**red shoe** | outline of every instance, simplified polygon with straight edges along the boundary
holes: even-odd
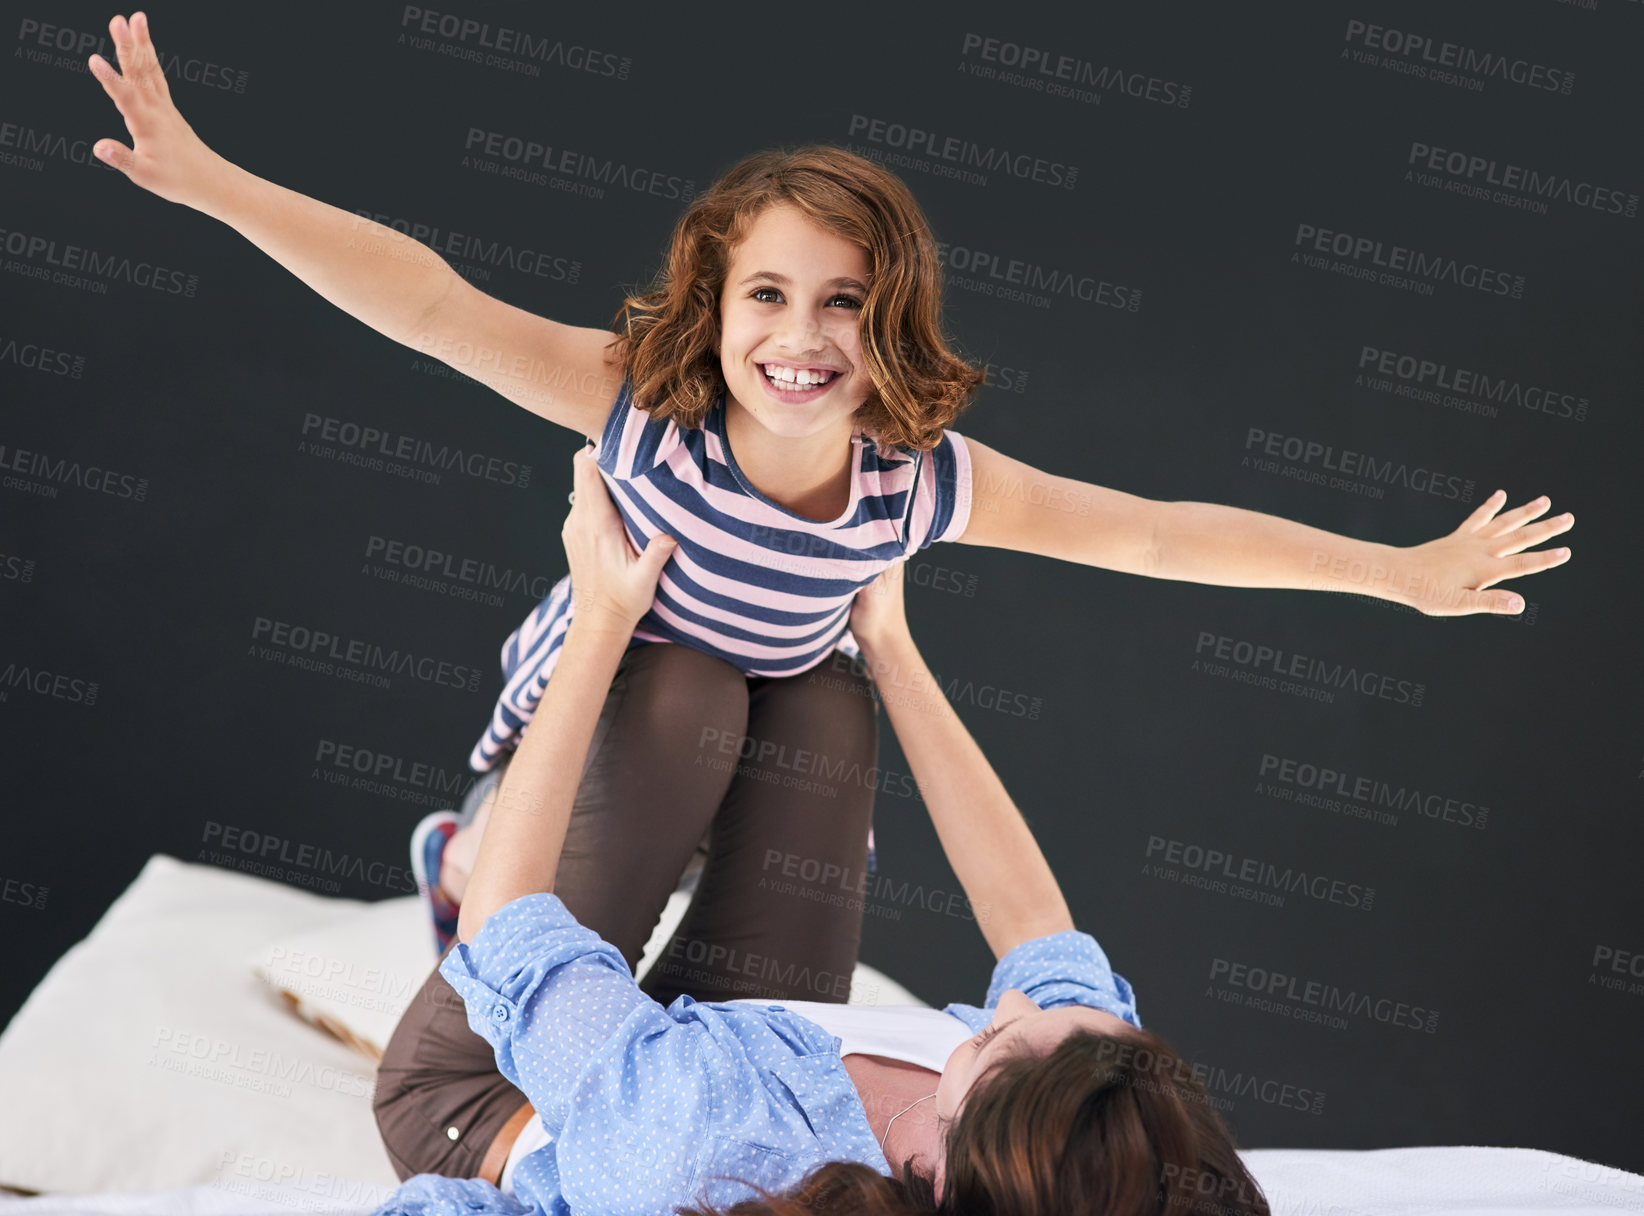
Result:
[[[430,813],[417,824],[412,836],[410,848],[412,869],[418,888],[429,902],[438,954],[443,956],[457,935],[459,904],[445,897],[439,887],[439,879],[445,846],[458,830],[458,815],[450,809]]]

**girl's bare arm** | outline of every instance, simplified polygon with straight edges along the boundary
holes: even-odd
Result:
[[[1480,613],[1515,614],[1523,609],[1523,599],[1509,589],[1485,590],[1505,579],[1522,577],[1559,565],[1570,557],[1568,549],[1522,551],[1574,526],[1570,513],[1532,524],[1550,505],[1544,497],[1497,516],[1507,497],[1498,490],[1478,506],[1451,534],[1407,548],[1360,540],[1257,511],[1207,502],[1153,500],[1044,472],[966,437],[972,468],[972,507],[962,543],[1009,548],[1133,574],[1226,586],[1355,592],[1403,603],[1435,617]]]
[[[207,148],[176,109],[150,37],[146,14],[137,11],[129,22],[116,15],[108,25],[121,65],[118,73],[100,55],[90,55],[87,65],[117,107],[133,140],[129,147],[109,138],[96,141],[93,151],[137,185],[165,199],[192,207],[229,225],[329,301],[383,335],[447,363],[535,413],[584,435],[598,436],[620,383],[620,368],[607,359],[610,331],[561,324],[524,311],[475,289],[430,248],[390,228],[257,177]]]

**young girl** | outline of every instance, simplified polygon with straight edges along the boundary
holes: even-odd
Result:
[[[851,597],[890,564],[937,540],[1004,547],[1137,574],[1221,585],[1352,591],[1403,602],[1431,615],[1522,611],[1521,597],[1494,584],[1561,564],[1569,549],[1525,551],[1574,525],[1570,514],[1535,522],[1550,506],[1545,496],[1502,514],[1506,493],[1496,490],[1447,535],[1412,547],[1382,546],[1230,505],[1150,500],[1038,469],[948,429],[983,376],[952,351],[941,330],[939,265],[929,225],[904,183],[878,165],[826,145],[755,154],[736,165],[681,216],[653,289],[624,301],[617,332],[552,322],[482,293],[424,246],[413,257],[380,255],[409,243],[392,230],[260,179],[209,150],[174,108],[141,12],[109,23],[124,76],[95,54],[87,62],[123,116],[134,144],[99,139],[92,150],[140,186],[227,222],[321,294],[382,334],[443,360],[526,408],[595,441],[600,467],[636,548],[663,531],[678,541],[630,645],[676,642],[729,661],[750,677],[794,677],[853,644],[847,629]],[[564,579],[503,646],[505,689],[469,762],[483,773],[517,745],[545,690],[578,599]],[[444,851],[453,871],[471,865],[484,815]]]
[[[629,655],[630,630],[652,603],[666,541],[635,555],[590,458],[577,457],[577,499],[563,533],[571,568],[590,596],[568,628],[560,667],[539,708],[545,727],[527,732],[512,761],[462,903],[459,946],[441,965],[502,1072],[530,1098],[537,1136],[508,1155],[500,1183],[434,1172],[418,1157],[400,1162],[405,1183],[375,1216],[463,1213],[664,1213],[694,1202],[696,1216],[906,1216],[986,1211],[1048,1216],[1087,1211],[1172,1216],[1213,1198],[1222,1216],[1265,1216],[1270,1207],[1190,1064],[1139,1022],[1134,992],[1091,936],[1076,929],[1053,873],[999,779],[942,695],[921,694],[931,677],[906,628],[899,569],[890,569],[854,599],[851,621],[868,662],[885,677],[884,699],[948,859],[973,904],[990,910],[978,922],[997,960],[983,1007],[844,1007],[811,1001],[680,997],[665,1008],[638,989],[619,949],[569,912],[559,896],[563,837],[577,814],[581,760],[592,754],[602,692]],[[431,1069],[430,1087],[469,1094],[470,1077]],[[616,840],[602,870],[610,886],[616,855],[646,846]]]

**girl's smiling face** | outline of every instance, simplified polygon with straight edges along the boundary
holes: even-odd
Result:
[[[720,358],[727,389],[727,408],[739,407],[775,436],[794,438],[824,435],[831,430],[850,431],[852,418],[873,389],[861,363],[860,320],[870,274],[866,250],[820,226],[791,204],[775,204],[760,214],[732,253],[720,301]]]

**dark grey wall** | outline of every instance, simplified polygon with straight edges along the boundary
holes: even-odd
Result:
[[[949,329],[994,374],[957,429],[1050,470],[1150,497],[1236,504],[1392,545],[1446,534],[1496,487],[1577,513],[1569,566],[1516,584],[1530,603],[1523,618],[1430,618],[1375,599],[1159,582],[956,544],[925,552],[910,607],[928,657],[1039,834],[1076,913],[1138,989],[1142,1016],[1203,1066],[1244,1142],[1255,1146],[1530,1145],[1642,1169],[1639,1023],[1644,1012],[1636,463],[1639,440],[1639,3],[1138,5],[1044,19],[1012,6],[698,8],[474,4],[430,11],[527,32],[550,50],[487,61],[478,35],[419,33],[420,17],[396,5],[289,5],[277,16],[195,1],[151,13],[179,108],[210,145],[256,174],[345,208],[533,250],[530,269],[451,258],[487,292],[566,322],[598,325],[655,265],[684,193],[760,146],[822,139],[893,157],[947,247]],[[0,923],[14,948],[0,994],[5,1016],[157,850],[192,860],[229,827],[375,863],[336,888],[359,899],[402,893],[405,837],[432,785],[456,786],[500,684],[497,647],[564,567],[558,532],[576,439],[351,320],[222,224],[144,193],[87,155],[92,140],[126,133],[83,61],[112,13],[81,3],[7,6],[0,98],[0,725],[8,844],[0,853]],[[877,815],[886,890],[868,916],[864,956],[933,1001],[979,998],[992,961],[973,924],[944,903],[954,885],[919,805],[894,782]],[[530,466],[530,474],[400,476],[301,447],[309,414]],[[288,623],[445,662],[453,674],[372,686],[266,659],[258,621]],[[519,180],[465,146],[476,129],[658,173],[657,193],[578,194],[575,171]],[[486,602],[386,579],[370,537],[426,546],[528,574],[527,589]],[[1246,862],[1339,881],[1337,900],[1226,880]],[[369,749],[403,765],[372,789],[323,759],[329,745]],[[1025,158],[962,177],[937,153],[968,144]],[[1053,284],[1022,300],[996,291],[1013,261]],[[1314,253],[1303,226],[1364,239],[1360,254]],[[1264,456],[1252,432],[1297,439],[1301,456]],[[1395,247],[1418,251],[1422,266],[1379,279]],[[1298,654],[1324,673],[1265,682]],[[1343,774],[1329,801],[1305,783],[1320,768]],[[1375,459],[1332,482],[1345,450]],[[1353,788],[1400,801],[1381,815]],[[886,766],[906,771],[887,730]],[[935,135],[910,155],[908,128]]]

